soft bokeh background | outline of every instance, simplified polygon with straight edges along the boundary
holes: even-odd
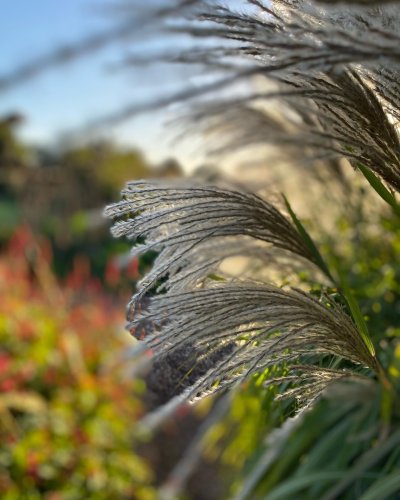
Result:
[[[17,111],[23,114],[25,119],[19,130],[20,135],[23,140],[36,145],[56,146],[71,134],[76,139],[88,122],[126,108],[131,104],[149,102],[157,96],[177,90],[185,80],[185,73],[182,67],[161,65],[126,67],[124,61],[134,54],[144,58],[163,47],[164,41],[157,27],[140,19],[147,19],[147,13],[142,2],[130,2],[130,8],[125,7],[123,2],[111,2],[107,0],[74,0],[62,3],[43,0],[33,3],[22,0],[6,0],[0,4],[0,16],[4,21],[0,35],[0,66],[1,84],[10,84],[3,89],[0,107],[1,114]],[[192,163],[189,152],[178,145],[172,147],[170,143],[171,135],[163,125],[167,117],[164,110],[158,113],[144,114],[116,126],[107,126],[93,132],[93,136],[115,140],[119,144],[144,150],[149,161],[154,164],[162,161],[172,154]],[[17,69],[36,61],[42,70],[41,61],[60,48],[60,62],[47,70],[13,79]],[[68,60],[62,57],[61,50],[79,46],[78,55]],[[83,50],[83,45],[97,36],[102,41]],[[151,2],[150,7],[168,6],[168,2]],[[121,34],[125,21],[129,26],[126,36]]]
[[[6,0],[0,4],[0,152],[0,282],[0,497],[6,499],[35,498],[153,498],[154,468],[134,451],[135,424],[145,412],[144,381],[130,377],[132,366],[124,361],[126,352],[133,341],[124,328],[125,305],[147,261],[130,258],[128,244],[111,240],[107,221],[102,218],[103,206],[118,199],[120,187],[129,179],[158,176],[175,177],[194,162],[188,149],[171,144],[173,132],[164,125],[168,119],[167,112],[142,113],[131,119],[102,124],[103,118],[130,106],[150,102],[163,92],[172,92],[179,87],[183,70],[143,65],[131,67],[124,62],[131,54],[131,47],[146,60],[150,50],[158,50],[162,41],[157,26],[145,26],[146,13],[137,1],[126,14],[124,5],[103,1],[74,0],[69,2]],[[125,24],[130,26],[125,36],[119,34]]]
[[[212,400],[198,407],[196,416],[184,408],[153,438],[137,431],[145,411],[167,400],[192,368],[193,360],[183,352],[186,363],[179,366],[173,358],[156,367],[151,376],[131,377],[140,371],[127,354],[135,341],[125,329],[125,306],[140,276],[151,263],[151,257],[131,259],[127,242],[112,240],[102,207],[118,199],[121,186],[129,179],[148,177],[175,178],[204,165],[206,157],[201,136],[189,135],[182,141],[175,140],[183,131],[172,96],[185,89],[194,90],[210,79],[197,65],[165,64],[169,54],[190,49],[193,42],[183,35],[165,35],[160,22],[148,11],[172,7],[170,0],[72,0],[65,2],[50,0],[1,0],[0,5],[0,495],[1,499],[157,499],[156,488],[169,478],[173,465],[186,458],[185,452]],[[347,277],[382,348],[400,335],[398,325],[399,272],[397,255],[400,248],[399,219],[380,210],[376,197],[371,200],[367,183],[353,184],[351,169],[346,165],[346,175],[335,180],[308,165],[281,165],[264,147],[226,154],[224,168],[242,162],[251,187],[260,191],[268,181],[268,189],[289,192],[295,210],[317,238],[329,265],[339,266]],[[257,462],[267,432],[281,421],[281,413],[270,406],[274,393],[263,385],[263,376],[250,382],[232,403],[231,413],[212,428],[211,444],[188,486],[188,498],[210,500],[238,484]],[[307,449],[293,444],[294,455],[281,454],[277,468],[283,482],[290,474],[292,462],[302,464]],[[329,438],[322,462],[316,453],[310,461],[329,468],[338,443]],[[308,432],[327,432],[312,422],[304,426],[304,443],[311,443]],[[324,210],[315,210],[312,200],[323,200]],[[235,96],[246,90],[242,85],[234,87]],[[255,88],[265,89],[265,82],[253,81]],[[398,350],[392,368],[398,374]],[[352,462],[352,446],[346,446],[346,451]],[[202,168],[204,178],[215,172]],[[162,101],[166,104],[157,108],[150,104]],[[251,163],[258,163],[261,168],[252,171]],[[231,0],[229,7],[243,3]],[[220,129],[213,138],[218,144]]]

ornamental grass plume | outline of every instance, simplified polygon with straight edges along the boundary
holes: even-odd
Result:
[[[158,254],[152,269],[139,284],[137,293],[130,305],[131,310],[149,291],[158,290],[147,309],[134,317],[131,327],[148,317],[158,327],[146,341],[160,353],[176,348],[187,340],[212,349],[225,342],[237,344],[229,359],[223,359],[202,382],[220,388],[229,380],[258,371],[263,367],[293,359],[299,367],[298,358],[329,353],[348,359],[383,376],[364,323],[339,276],[333,277],[312,240],[286,200],[286,215],[273,205],[254,194],[215,186],[202,186],[192,182],[174,183],[142,181],[129,183],[122,192],[122,201],[107,208],[105,214],[115,220],[113,235],[127,237],[135,241],[134,253],[156,250]],[[276,91],[263,93],[250,91],[244,98],[215,96],[208,100],[197,120],[207,120],[210,116],[228,125],[226,147],[241,148],[266,140],[275,145],[285,143],[318,159],[347,159],[348,163],[362,172],[383,197],[395,198],[389,190],[399,188],[400,147],[395,118],[398,111],[392,102],[397,91],[394,73],[399,57],[399,40],[395,28],[399,13],[396,5],[381,9],[380,16],[374,16],[374,10],[360,10],[351,6],[333,10],[308,2],[280,1],[267,5],[257,1],[249,1],[258,11],[237,12],[221,5],[205,2],[193,8],[194,21],[171,28],[202,38],[217,37],[222,44],[202,47],[192,52],[196,62],[219,63],[231,75],[221,82],[221,87],[259,75],[274,83]],[[326,293],[318,300],[305,292],[285,290],[253,280],[249,283],[224,277],[216,284],[215,275],[221,262],[230,255],[243,255],[266,261],[270,253],[279,250],[317,267],[333,286],[338,288],[343,304],[339,305]],[[280,120],[283,124],[288,115],[293,123],[283,126],[270,116],[268,107],[257,107],[257,102],[271,99],[281,101],[285,116]],[[356,326],[342,309],[347,305],[352,313]],[[338,322],[335,326],[326,324],[327,314]],[[308,319],[312,306],[318,306],[318,313]],[[317,330],[323,351],[314,343]],[[202,94],[207,95],[210,89],[205,85]],[[391,69],[385,69],[383,62],[390,64]],[[224,45],[227,40],[240,43]],[[193,386],[194,394],[202,384]],[[197,112],[202,103],[194,103]],[[296,332],[293,339],[287,330]],[[307,369],[301,377],[313,372]]]
[[[183,391],[149,419],[154,423],[170,414],[182,400],[194,400],[218,391],[240,392],[244,382],[262,378],[264,390],[272,389],[274,397],[269,407],[272,414],[283,399],[289,403],[271,424],[276,430],[289,416],[302,415],[295,425],[283,425],[281,434],[273,431],[235,491],[238,498],[318,498],[391,498],[400,488],[398,476],[399,459],[393,450],[399,436],[398,405],[398,378],[391,364],[397,357],[394,339],[385,337],[383,315],[378,332],[370,328],[365,316],[362,286],[354,290],[354,271],[359,261],[347,267],[331,248],[321,251],[285,196],[279,205],[243,189],[199,184],[194,180],[174,183],[147,181],[129,183],[122,192],[122,201],[108,207],[105,214],[114,220],[113,235],[131,238],[135,254],[152,250],[158,252],[153,267],[141,281],[129,307],[129,325],[132,329],[146,322],[152,324],[143,341],[160,358],[190,344],[200,362],[219,352],[206,372],[192,378]],[[283,0],[268,2],[249,0],[240,12],[216,2],[198,2],[189,8],[189,17],[169,20],[168,29],[198,39],[198,48],[165,56],[186,63],[201,64],[215,80],[164,99],[160,103],[183,102],[193,129],[209,133],[214,151],[227,155],[268,145],[303,170],[304,188],[313,181],[304,165],[313,164],[332,173],[353,168],[388,205],[376,208],[392,220],[388,231],[397,232],[400,210],[395,196],[400,188],[400,146],[398,128],[400,113],[400,7],[398,2],[355,1],[345,3]],[[237,277],[223,271],[222,262],[235,255],[259,263],[255,271]],[[345,448],[353,428],[358,430],[358,441],[328,461],[335,439],[324,440],[331,426]],[[178,466],[172,487],[169,482],[163,491],[170,495],[179,493],[191,470]],[[278,278],[289,263],[293,275],[304,276],[299,289]],[[322,433],[316,435],[309,429],[314,415],[318,415]],[[328,414],[333,392],[341,409]],[[329,204],[322,198],[320,210],[329,218]],[[277,270],[277,274],[262,274],[259,270],[268,266]],[[288,452],[297,435],[305,439]],[[389,261],[385,263],[397,274],[397,262]],[[351,400],[354,386],[360,398]],[[388,225],[381,219],[380,235]],[[192,449],[189,462],[195,466]]]

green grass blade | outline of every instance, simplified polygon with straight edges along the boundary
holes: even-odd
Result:
[[[393,209],[400,216],[400,207],[396,200],[394,196],[386,187],[378,177],[368,168],[361,164],[358,164],[357,166],[371,186],[383,200],[387,202]]]
[[[364,342],[372,356],[376,355],[374,346],[371,339],[368,329],[367,325],[358,304],[351,291],[346,279],[343,274],[339,270],[340,280],[340,287],[343,295],[348,305],[359,332],[362,337]]]
[[[334,284],[335,282],[330,272],[319,251],[309,234],[304,227],[294,212],[286,197],[282,194],[283,199],[286,207],[291,218],[298,232],[302,238],[309,251],[312,256],[315,263]]]
[[[330,429],[329,429],[317,440],[315,445],[297,469],[296,474],[297,477],[302,477],[318,470],[319,464],[332,462],[332,457],[335,457],[337,450],[337,442],[344,442],[349,430],[353,424],[352,418],[344,418]]]
[[[319,472],[310,474],[287,481],[280,485],[264,497],[264,500],[286,500],[292,498],[296,498],[295,494],[307,487],[311,486],[316,483],[337,481],[343,477],[343,471],[335,471],[333,472]]]
[[[392,474],[386,475],[373,483],[367,491],[361,496],[360,500],[378,500],[388,498],[392,494],[400,492],[400,469]]]
[[[375,356],[375,349],[369,334],[367,326],[357,302],[351,292],[343,275],[340,275],[340,287],[362,338],[372,356]],[[282,196],[291,218],[303,240],[310,252],[315,262],[322,271],[334,282],[333,278],[317,247],[308,233],[294,212],[287,199],[283,194]]]
[[[369,450],[357,461],[355,465],[344,474],[343,479],[324,495],[320,500],[333,500],[339,497],[340,494],[348,490],[349,487],[359,478],[387,455],[394,448],[400,445],[400,430],[391,435],[382,443]],[[378,498],[384,498],[383,496]]]

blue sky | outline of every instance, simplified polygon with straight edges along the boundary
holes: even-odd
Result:
[[[20,111],[26,116],[26,122],[21,131],[21,136],[31,142],[52,144],[65,133],[76,131],[92,118],[122,107],[129,102],[147,100],[158,93],[172,90],[180,86],[185,77],[181,70],[173,68],[138,69],[134,71],[110,72],[110,65],[120,60],[128,50],[126,44],[117,43],[94,55],[46,72],[35,78],[0,94],[0,114],[12,111]],[[28,61],[33,57],[45,54],[64,43],[78,39],[95,30],[106,29],[115,18],[103,9],[106,4],[106,0],[0,0],[0,19],[4,20],[0,32],[0,77],[9,74],[16,66]],[[176,156],[191,165],[202,161],[192,157],[192,153],[184,146],[170,146],[171,133],[162,125],[167,116],[164,111],[137,117],[128,123],[101,131],[102,136],[109,136],[127,144],[140,147],[152,161],[156,162],[167,156]]]

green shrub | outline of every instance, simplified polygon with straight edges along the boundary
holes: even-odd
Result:
[[[20,229],[12,239],[8,253],[0,257],[0,284],[2,300],[0,307],[0,492],[3,499],[27,498],[31,499],[122,498],[154,499],[150,485],[151,473],[147,465],[133,451],[133,436],[134,422],[141,416],[142,410],[139,398],[142,388],[139,381],[131,381],[121,376],[117,363],[125,344],[120,302],[111,299],[85,275],[68,281],[69,285],[60,286],[51,272],[45,245],[39,246],[26,229]],[[37,257],[32,262],[32,253]]]

